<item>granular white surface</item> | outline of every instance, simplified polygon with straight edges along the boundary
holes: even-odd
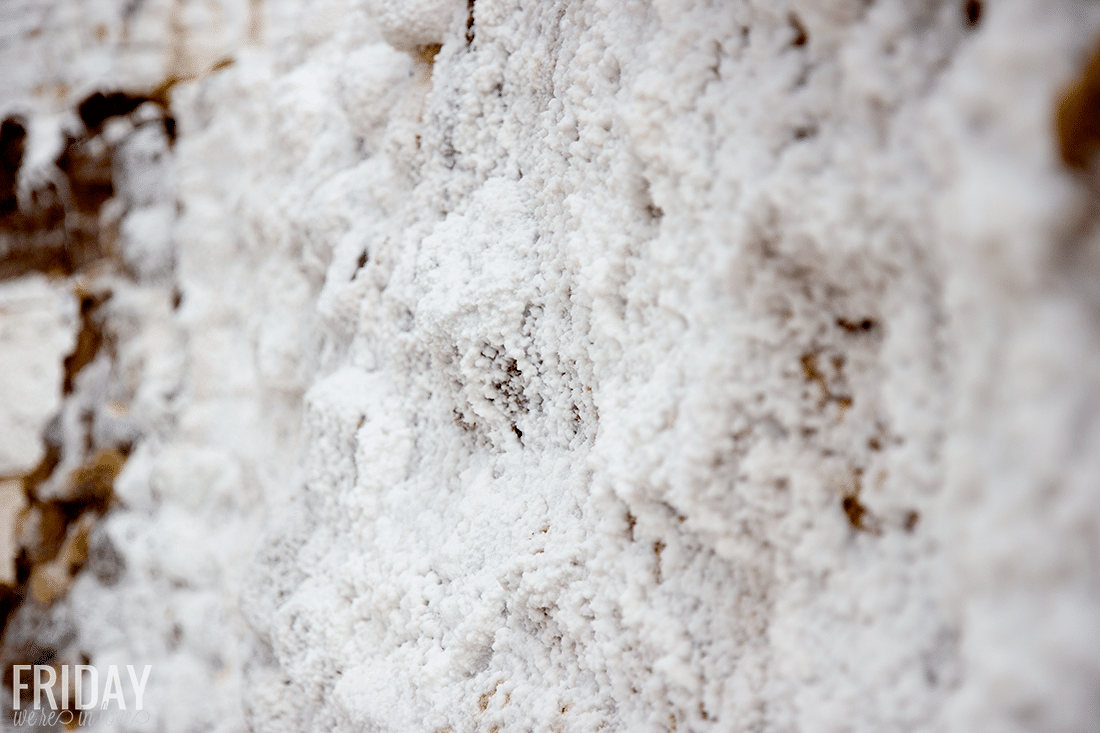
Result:
[[[78,319],[75,299],[61,287],[39,275],[0,284],[0,422],[0,477],[9,478],[31,471],[43,457],[42,434],[49,420],[60,406],[64,359],[74,346]]]
[[[183,304],[141,348],[147,374],[168,374],[183,348],[182,386],[167,422],[141,442],[115,487],[122,502],[105,524],[127,567],[117,585],[83,574],[65,603],[95,664],[154,663],[145,699],[161,730],[354,731],[1090,731],[1100,726],[1100,304],[1090,188],[1061,167],[1051,124],[1059,90],[1082,68],[1100,31],[1100,12],[1090,2],[987,1],[975,28],[958,2],[803,0],[792,2],[583,2],[263,2],[262,42],[234,46],[234,64],[175,88],[174,208],[148,208],[123,221],[133,268],[163,273],[170,245]],[[224,1],[221,12],[245,25],[251,3]]]

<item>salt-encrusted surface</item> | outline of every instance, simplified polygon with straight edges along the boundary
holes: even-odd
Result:
[[[0,430],[0,477],[14,477],[33,469],[45,453],[41,438],[48,422],[60,405],[63,379],[63,361],[74,345],[78,319],[75,301],[64,287],[41,276],[31,276],[0,284]]]
[[[6,0],[0,10],[0,63],[6,71],[0,80],[0,104],[60,113],[95,91],[143,88],[153,89],[172,77],[187,78],[200,74],[245,44],[258,42],[262,30],[261,3],[256,0],[118,0]]]
[[[83,575],[67,603],[96,664],[154,662],[146,703],[165,730],[307,730],[1088,731],[1100,726],[1100,368],[1090,192],[1060,166],[1051,122],[1059,89],[1080,70],[1100,30],[1100,15],[1090,3],[1004,0],[975,9],[959,2],[543,2],[315,2],[264,3],[264,43],[202,81],[176,87],[174,264],[183,299],[174,323],[188,360],[171,427],[142,442],[115,487],[123,503],[105,527],[127,566],[113,586]],[[136,258],[156,225],[158,210],[125,220]]]

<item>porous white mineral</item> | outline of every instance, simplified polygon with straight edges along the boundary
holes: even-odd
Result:
[[[175,144],[129,138],[130,159],[157,150],[172,160],[163,197],[126,192],[119,242],[133,282],[114,285],[142,434],[114,488],[118,500],[92,539],[117,555],[117,573],[83,572],[50,613],[69,624],[94,665],[153,665],[143,701],[162,731],[437,731],[1084,732],[1100,727],[1100,262],[1094,185],[1062,162],[1054,119],[1062,90],[1082,73],[1100,33],[1100,7],[1087,1],[565,0],[266,0],[93,2],[105,35],[78,36],[65,0],[53,0],[37,35],[6,5],[3,58],[64,38],[70,55],[23,56],[8,87],[39,131],[65,110],[38,87],[143,91],[169,79]],[[135,61],[156,49],[159,79]],[[152,40],[139,53],[124,31]]]

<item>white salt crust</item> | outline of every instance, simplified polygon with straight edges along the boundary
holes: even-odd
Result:
[[[1060,166],[1051,123],[1057,93],[1084,64],[1100,31],[1100,12],[1090,2],[989,1],[972,29],[959,2],[529,2],[477,0],[470,17],[461,3],[264,2],[262,45],[237,45],[233,65],[176,88],[172,238],[155,239],[161,209],[123,220],[133,258],[171,248],[183,305],[143,347],[144,365],[176,364],[184,376],[168,422],[139,444],[115,487],[123,503],[105,524],[128,569],[115,586],[82,575],[65,605],[96,664],[154,663],[145,698],[162,731],[238,731],[1090,731],[1100,726],[1100,357],[1095,236],[1088,234],[1089,189]],[[249,18],[244,1],[220,3],[227,17]],[[442,43],[435,58],[413,46]]]
[[[0,283],[0,420],[0,477],[17,477],[34,469],[45,453],[42,436],[48,422],[60,406],[63,381],[63,361],[74,345],[78,322],[76,301],[65,288],[38,275]]]

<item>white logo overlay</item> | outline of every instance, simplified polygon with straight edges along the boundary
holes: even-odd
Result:
[[[134,665],[126,665],[130,696],[125,694],[118,665],[110,665],[100,687],[100,670],[90,665],[60,665],[60,671],[51,665],[13,665],[12,698],[13,722],[15,726],[92,725],[100,722],[109,725],[117,723],[138,724],[150,721],[150,716],[143,706],[143,695],[153,666],[147,664],[139,677]],[[24,692],[34,700],[30,708],[23,707]],[[128,696],[132,705],[128,708]]]

